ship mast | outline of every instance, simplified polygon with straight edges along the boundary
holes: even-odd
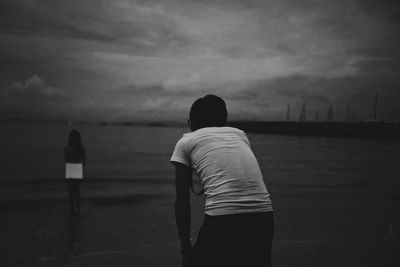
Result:
[[[289,121],[290,119],[290,104],[288,104],[286,115],[286,121]]]
[[[350,122],[351,120],[350,110],[350,106],[347,102],[347,115],[346,113],[347,117],[347,122]]]
[[[300,115],[299,120],[301,122],[307,121],[306,120],[306,104],[304,100]]]
[[[330,104],[329,109],[328,107],[327,122],[332,122],[333,120],[333,104]]]
[[[392,122],[395,122],[395,112],[394,107],[392,104],[391,113],[391,118]]]
[[[378,96],[377,92],[375,96],[374,107],[374,121],[377,121],[377,112],[378,100]]]

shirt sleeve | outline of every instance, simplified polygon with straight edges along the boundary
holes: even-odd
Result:
[[[171,163],[178,162],[176,163],[181,163],[185,165],[190,167],[191,165],[189,156],[186,151],[187,151],[186,148],[185,143],[183,139],[181,139],[176,143],[175,148],[170,160]]]

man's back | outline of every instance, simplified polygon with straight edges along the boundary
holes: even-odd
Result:
[[[265,212],[272,211],[270,196],[267,190],[257,161],[250,147],[250,144],[244,132],[238,129],[230,127],[206,127],[190,133],[185,134],[177,143],[174,154],[171,160],[179,162],[192,167],[200,177],[204,186],[206,198],[206,202],[205,213],[209,215],[219,215],[234,214],[254,212]]]

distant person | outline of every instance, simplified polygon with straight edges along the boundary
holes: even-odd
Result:
[[[65,177],[67,182],[69,198],[69,203],[71,215],[76,214],[81,214],[80,191],[81,184],[83,177],[83,169],[86,163],[85,149],[82,145],[81,136],[78,130],[72,130],[69,134],[68,143],[64,150],[64,157],[66,166],[65,170]]]
[[[226,126],[227,118],[226,104],[222,99],[214,95],[208,95],[195,101],[190,109],[189,124],[192,132],[184,134],[182,138],[178,141],[170,161],[175,165],[175,175],[176,195],[175,210],[177,229],[181,244],[182,266],[247,266],[251,267],[264,266],[271,266],[271,248],[274,228],[272,203],[257,161],[251,149],[249,141],[244,132],[238,129]],[[190,191],[192,184],[192,171],[196,172],[200,178],[204,188],[205,200],[205,216],[196,241],[193,247],[190,240],[191,224]]]

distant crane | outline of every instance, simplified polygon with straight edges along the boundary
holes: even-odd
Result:
[[[332,122],[333,120],[333,104],[330,104],[329,109],[328,107],[327,122]]]
[[[306,104],[304,100],[301,111],[299,118],[299,121],[302,122],[306,121]]]
[[[286,115],[286,121],[290,121],[290,104],[288,104]]]
[[[366,121],[373,122],[377,122],[378,120],[378,95],[377,93],[375,94],[374,103],[372,118],[365,120]]]
[[[393,105],[392,104],[391,113],[391,118],[392,122],[395,122],[395,110]]]
[[[377,121],[377,116],[378,100],[378,96],[377,92],[375,96],[374,107],[374,121]]]
[[[352,118],[351,117],[350,110],[350,106],[347,102],[347,109],[346,114],[347,118],[347,122],[351,122]]]

